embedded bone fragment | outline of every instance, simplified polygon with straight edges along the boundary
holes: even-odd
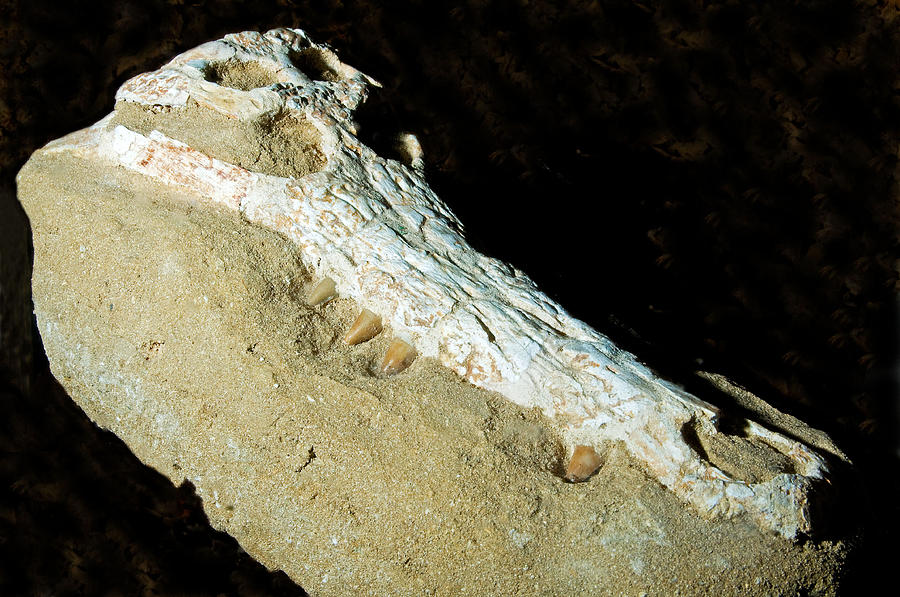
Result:
[[[250,32],[231,35],[181,54],[157,70],[128,79],[117,92],[115,112],[89,128],[50,143],[42,152],[103,161],[203,205],[226,209],[293,242],[315,279],[335,281],[344,297],[366,306],[344,338],[351,345],[376,336],[385,324],[405,339],[420,358],[434,358],[475,386],[497,392],[523,408],[538,408],[557,426],[567,446],[579,455],[572,478],[586,478],[582,460],[599,446],[621,442],[647,473],[703,516],[720,519],[746,513],[759,527],[789,538],[814,530],[808,504],[828,472],[823,458],[802,443],[749,421],[735,445],[759,445],[787,463],[768,477],[756,479],[727,473],[686,438],[692,433],[713,445],[719,436],[717,408],[662,379],[610,339],[570,315],[520,270],[476,252],[461,234],[462,225],[426,183],[416,142],[405,136],[412,167],[379,156],[357,137],[353,113],[377,83],[316,45],[300,30],[278,29],[262,34]],[[198,133],[195,115],[215,125]],[[308,299],[313,304],[326,292],[316,288]],[[264,142],[253,136],[267,130]],[[389,349],[388,369],[395,366]]]
[[[311,306],[315,306],[325,302],[335,296],[335,291],[336,285],[334,280],[329,277],[325,277],[312,289],[307,298],[307,304]]]
[[[602,464],[602,457],[594,448],[589,446],[580,445],[575,447],[573,454],[566,469],[565,476],[566,479],[573,482],[580,482],[585,480],[593,474]]]
[[[382,331],[382,320],[380,316],[367,309],[363,309],[346,334],[344,340],[349,345],[355,345],[369,340],[373,338]]]
[[[416,352],[413,346],[401,339],[396,338],[391,341],[381,365],[381,370],[383,374],[389,375],[397,373],[407,368],[415,360]]]

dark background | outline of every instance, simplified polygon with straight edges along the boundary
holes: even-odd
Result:
[[[363,141],[388,154],[393,135],[405,129],[420,136],[430,184],[464,222],[473,245],[524,270],[551,296],[667,376],[690,386],[696,366],[728,375],[782,409],[830,432],[856,464],[843,474],[845,502],[829,514],[860,546],[847,565],[850,588],[887,570],[895,555],[898,525],[898,229],[898,153],[900,137],[900,11],[893,2],[834,0],[524,2],[331,2],[141,1],[65,3],[33,0],[0,3],[0,399],[0,594],[303,594],[282,573],[270,573],[243,553],[232,539],[209,528],[190,485],[179,488],[138,463],[119,440],[93,426],[51,377],[30,317],[30,228],[14,197],[14,175],[35,148],[91,123],[112,110],[114,90],[131,75],[156,68],[175,54],[227,33],[296,25],[384,85],[358,114]]]

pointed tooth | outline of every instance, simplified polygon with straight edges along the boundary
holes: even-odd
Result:
[[[336,284],[334,280],[328,276],[319,281],[309,294],[307,300],[308,305],[313,306],[323,303],[335,296],[335,290]]]
[[[411,345],[403,340],[395,337],[390,344],[381,365],[381,370],[383,374],[390,375],[397,373],[405,369],[413,362],[417,355],[415,348]]]
[[[572,482],[580,482],[585,480],[598,470],[604,460],[594,448],[589,446],[579,445],[575,449],[566,469],[565,474],[565,478]]]
[[[349,330],[346,334],[344,339],[347,344],[352,345],[358,344],[369,340],[382,331],[382,324],[381,317],[367,309],[363,309]]]

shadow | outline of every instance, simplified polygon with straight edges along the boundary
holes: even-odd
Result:
[[[9,182],[0,178],[0,347],[0,389],[28,394],[30,381],[32,357],[32,310],[30,284],[31,278],[30,231],[25,213],[15,198],[15,187]]]
[[[882,436],[883,442],[858,446],[858,451],[862,454],[857,460],[855,474],[845,485],[852,494],[853,502],[845,507],[863,513],[863,524],[857,540],[859,548],[851,552],[847,568],[849,572],[843,586],[849,589],[848,593],[863,592],[880,578],[889,583],[896,561],[894,544],[900,533],[900,332],[900,296],[895,300],[887,328],[894,331],[893,340],[886,351],[890,356],[882,367],[877,368],[871,380],[870,391],[892,406],[891,415],[880,421],[887,429]]]

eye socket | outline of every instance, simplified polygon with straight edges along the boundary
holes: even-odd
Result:
[[[254,61],[227,60],[229,61],[211,63],[204,69],[204,75],[206,80],[215,84],[245,91],[269,86],[279,82],[274,72]]]
[[[304,48],[306,49],[290,52],[289,58],[293,65],[312,80],[335,82],[344,79],[340,72],[340,62],[332,52],[318,48]]]

